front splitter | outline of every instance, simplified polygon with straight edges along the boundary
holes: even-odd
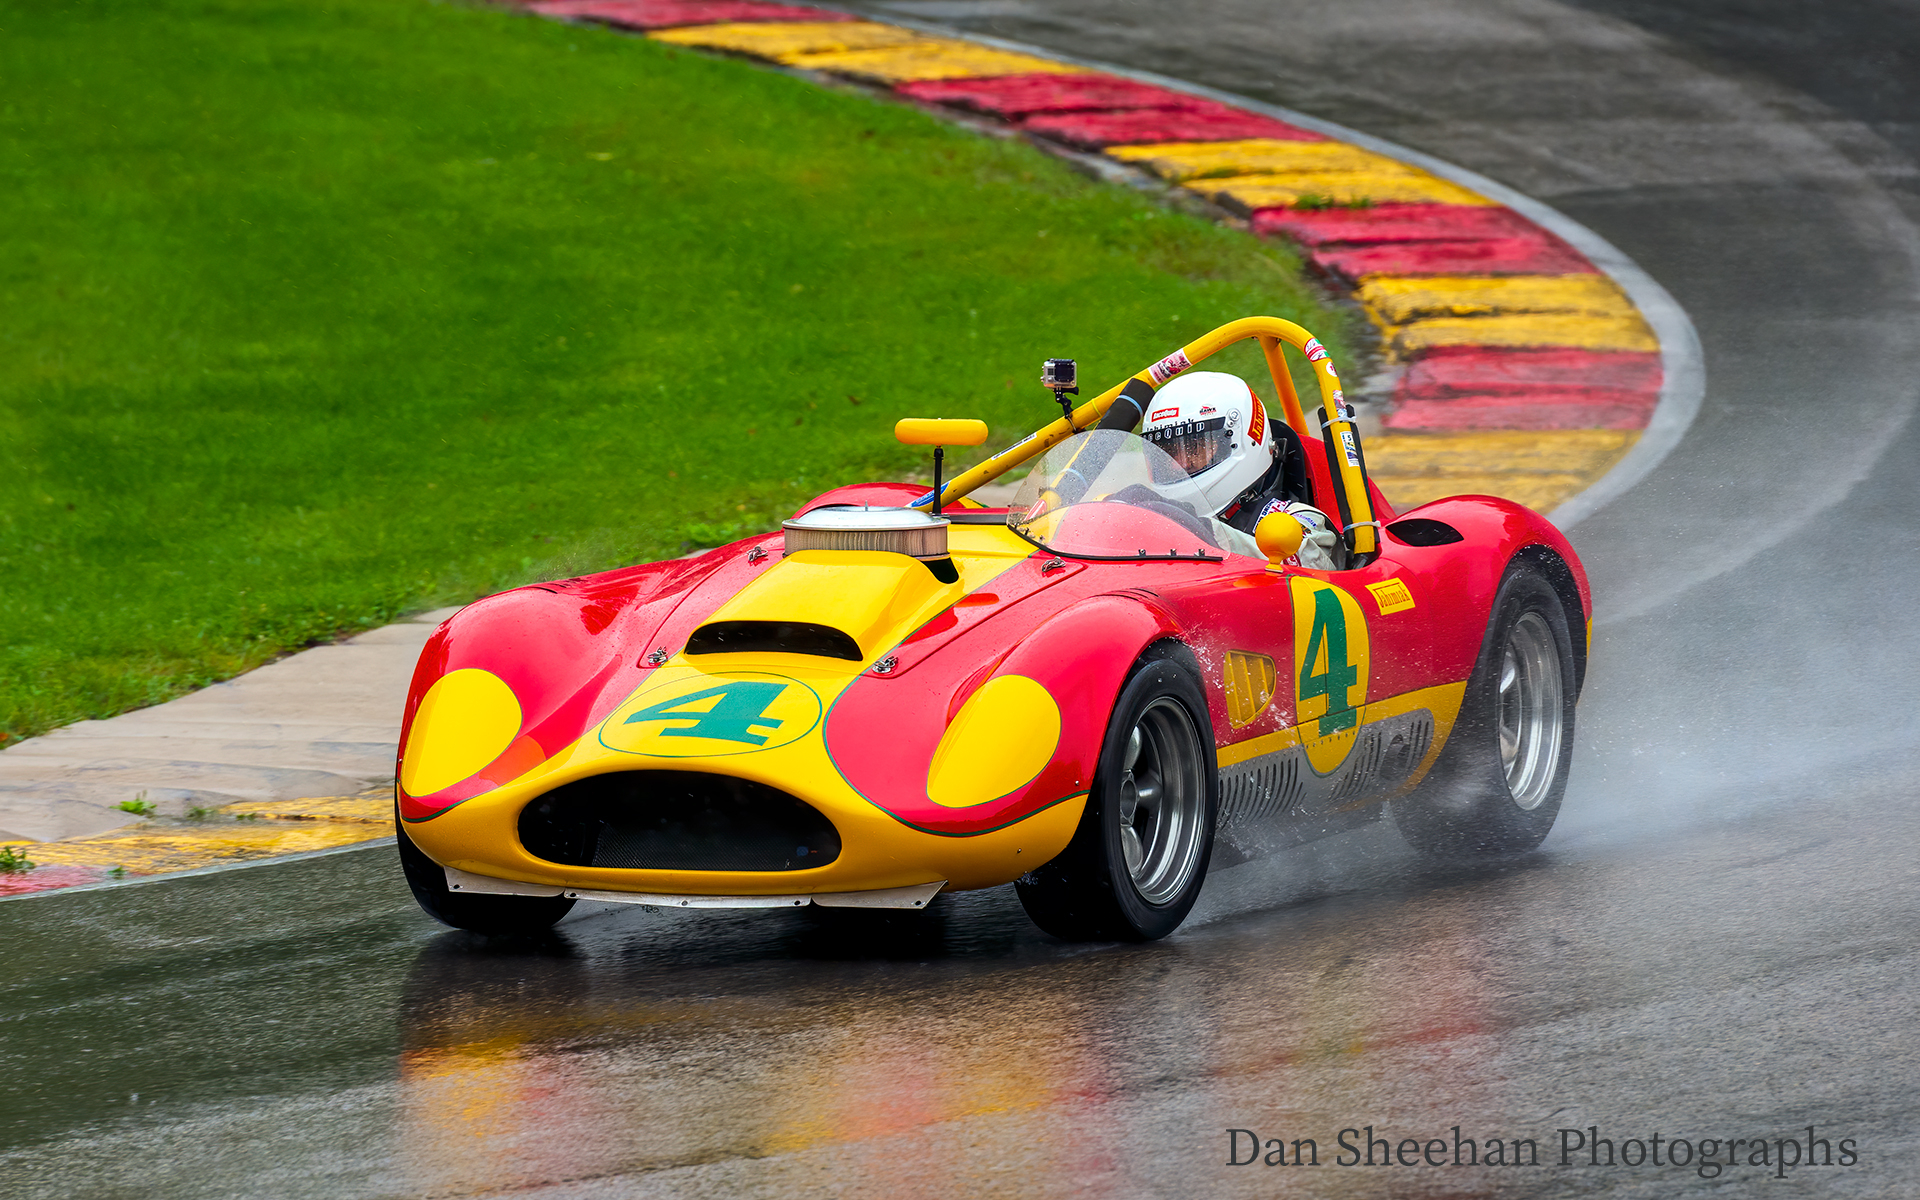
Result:
[[[586,889],[574,889],[495,878],[443,866],[450,892],[574,899],[680,908],[771,908],[802,907],[810,903],[824,907],[897,909],[923,909],[946,884],[946,880],[895,888],[847,892],[780,895],[704,895],[662,894]]]

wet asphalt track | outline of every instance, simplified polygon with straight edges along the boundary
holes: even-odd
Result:
[[[491,948],[420,919],[381,848],[291,865],[0,905],[0,1188],[9,1197],[848,1195],[1910,1196],[1920,1192],[1920,980],[1919,641],[1912,630],[1920,545],[1920,307],[1913,221],[1920,213],[1920,16],[1910,4],[1364,1],[1333,5],[1220,0],[1174,6],[1094,1],[936,3],[889,9],[1237,90],[1449,157],[1553,204],[1629,252],[1689,309],[1707,351],[1708,397],[1687,441],[1641,486],[1576,529],[1601,605],[1573,788],[1560,827],[1538,855],[1493,868],[1437,868],[1412,859],[1385,826],[1213,877],[1195,919],[1170,941],[1146,947],[1063,947],[1034,932],[1006,891],[963,896],[901,927],[828,924],[802,914],[583,912],[544,948]],[[1727,1169],[1559,1166],[1558,1129],[1597,1126],[1605,1138],[1804,1138],[1806,1126],[1858,1150],[1854,1167]],[[1538,1138],[1540,1168],[1336,1167],[1340,1130],[1369,1126],[1390,1138]],[[1319,1141],[1321,1168],[1225,1165],[1230,1127]]]

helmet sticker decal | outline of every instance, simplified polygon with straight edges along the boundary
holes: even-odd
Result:
[[[1178,407],[1155,410],[1149,417],[1149,421],[1156,421],[1178,417],[1180,411]]]
[[[1251,416],[1248,428],[1248,437],[1251,443],[1258,445],[1263,443],[1265,434],[1266,416],[1263,405],[1255,395],[1251,400]]]

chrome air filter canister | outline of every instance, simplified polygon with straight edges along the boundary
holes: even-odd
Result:
[[[858,550],[894,552],[929,561],[948,557],[948,520],[907,507],[828,506],[813,510],[783,523],[785,553],[803,550]]]

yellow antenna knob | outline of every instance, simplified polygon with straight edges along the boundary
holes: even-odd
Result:
[[[1306,533],[1304,525],[1290,514],[1283,512],[1274,512],[1264,517],[1257,523],[1254,533],[1255,540],[1260,550],[1268,559],[1270,568],[1277,569],[1284,560],[1298,553]]]

